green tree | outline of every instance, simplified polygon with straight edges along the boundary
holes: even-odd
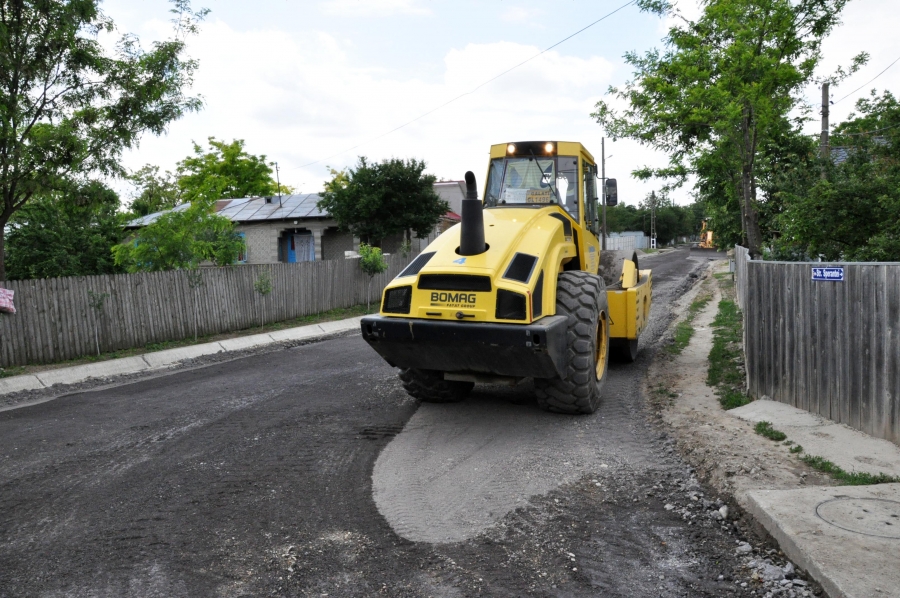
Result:
[[[689,236],[699,232],[702,220],[702,216],[698,219],[696,205],[684,207],[675,205],[668,201],[660,200],[657,209],[657,240],[660,245],[665,245],[677,237],[682,236]],[[649,236],[651,231],[651,212],[649,199],[641,203],[639,207],[623,204],[607,209],[607,221],[611,232],[642,231]]]
[[[385,259],[380,248],[370,246],[365,243],[361,243],[359,249],[360,260],[359,262],[361,270],[369,277],[367,288],[367,313],[370,308],[371,285],[375,275],[382,273],[388,269],[388,264]]]
[[[209,200],[230,199],[254,196],[271,196],[279,193],[279,188],[272,176],[273,172],[264,155],[257,156],[247,153],[244,149],[244,140],[234,140],[229,143],[208,137],[209,151],[205,152],[201,146],[194,143],[194,154],[179,162],[177,168],[177,185],[184,200],[190,202],[200,199]]]
[[[98,40],[99,33],[114,31],[114,23],[99,10],[99,0],[4,0],[0,6],[0,201],[0,280],[6,279],[5,230],[14,213],[24,207],[32,198],[44,196],[66,188],[68,181],[94,173],[105,175],[124,175],[119,160],[124,149],[135,147],[143,133],[161,134],[172,121],[201,107],[201,99],[185,95],[183,90],[190,86],[197,62],[184,58],[185,34],[194,33],[205,11],[193,12],[188,0],[173,0],[176,30],[174,37],[144,51],[135,35],[123,35],[110,54]]]
[[[143,216],[153,213],[173,208],[180,203],[181,193],[173,174],[167,171],[160,175],[158,166],[147,164],[139,170],[128,175],[127,179],[131,182],[135,189],[130,206],[131,213],[136,216]]]
[[[803,104],[801,93],[819,62],[821,41],[838,22],[838,16],[848,0],[704,0],[702,16],[695,22],[682,19],[667,0],[637,0],[643,10],[680,19],[664,39],[665,51],[653,50],[642,56],[629,52],[624,59],[635,68],[635,78],[620,90],[610,87],[610,93],[629,107],[618,114],[607,101],[600,101],[593,116],[612,136],[631,138],[670,153],[670,167],[642,173],[674,178],[678,184],[690,171],[708,177],[711,170],[739,174],[716,183],[724,204],[733,197],[738,199],[742,234],[752,255],[760,256],[763,240],[759,222],[758,165],[767,146],[792,126],[790,112]],[[854,68],[865,61],[864,53],[855,59]]]
[[[835,163],[830,159],[823,164],[812,146],[806,155],[798,158],[787,173],[777,182],[784,209],[777,217],[782,233],[775,246],[775,256],[784,259],[805,259],[819,257],[829,260],[874,261],[900,261],[900,102],[888,91],[879,96],[873,92],[870,98],[861,99],[856,105],[860,115],[853,114],[835,128],[831,143],[840,159]]]
[[[7,244],[7,273],[10,279],[24,279],[109,274],[122,271],[115,265],[109,248],[122,240],[123,216],[118,212],[119,199],[116,193],[100,182],[91,181],[34,198],[16,213],[10,222]]]
[[[209,261],[220,266],[233,264],[244,249],[243,238],[234,231],[234,225],[231,219],[213,213],[213,201],[199,199],[180,209],[171,210],[162,214],[152,223],[138,230],[135,236],[112,248],[116,264],[130,272],[197,268],[202,261]]]
[[[434,192],[433,187],[436,177],[424,173],[426,162],[416,160],[389,159],[376,164],[370,164],[365,157],[360,157],[356,168],[345,172],[332,171],[333,179],[327,183],[318,207],[329,214],[337,221],[340,228],[376,246],[385,238],[400,233],[415,232],[418,237],[426,237],[449,209],[449,205]]]

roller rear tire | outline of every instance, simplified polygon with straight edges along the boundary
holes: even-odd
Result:
[[[570,414],[591,414],[600,406],[602,390],[608,376],[609,340],[608,304],[604,282],[599,276],[580,271],[566,271],[559,274],[557,285],[556,315],[566,315],[568,320],[567,333],[567,363],[565,378],[534,379],[535,393],[539,407],[548,411]]]
[[[410,395],[424,402],[435,403],[450,403],[462,401],[474,387],[474,382],[449,381],[443,379],[443,372],[432,370],[410,368],[400,370],[399,377],[406,392]]]

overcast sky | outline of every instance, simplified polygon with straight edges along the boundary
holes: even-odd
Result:
[[[375,161],[391,157],[425,159],[429,172],[442,179],[461,179],[466,170],[474,170],[481,186],[489,144],[540,139],[582,141],[599,161],[602,131],[588,115],[610,85],[621,85],[632,73],[622,59],[623,53],[660,47],[667,24],[630,6],[509,73],[475,90],[493,77],[553,45],[619,7],[628,0],[599,1],[459,0],[195,0],[195,5],[212,9],[198,36],[190,39],[188,54],[201,62],[192,92],[204,97],[205,109],[173,123],[164,137],[145,137],[138,149],[125,155],[125,165],[133,170],[149,162],[168,170],[192,151],[192,141],[245,139],[247,151],[280,163],[281,181],[303,192],[320,192],[331,168],[351,167],[361,154]],[[839,122],[872,87],[900,92],[900,63],[846,99],[841,99],[900,57],[900,36],[896,35],[897,0],[851,0],[840,27],[826,43],[823,74],[864,49],[872,55],[869,65],[833,91],[832,122]],[[145,45],[169,35],[169,4],[163,0],[106,0],[104,9],[122,32],[137,33]],[[607,176],[619,178],[619,200],[634,205],[655,187],[631,178],[630,171],[644,165],[662,165],[667,158],[630,141],[606,142]],[[467,92],[466,96],[393,132],[389,132]],[[819,113],[820,91],[811,87],[806,95]],[[697,14],[695,0],[680,0],[686,14]],[[689,189],[675,195],[678,204],[691,202]],[[806,125],[810,134],[820,130],[818,121]]]

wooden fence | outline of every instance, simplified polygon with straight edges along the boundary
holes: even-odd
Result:
[[[154,343],[240,330],[334,309],[366,303],[368,277],[362,273],[356,259],[285,264],[248,265],[219,268],[204,268],[194,272],[182,271],[48,279],[4,282],[3,286],[15,291],[16,315],[0,314],[0,367],[54,362],[98,353],[126,349]],[[395,255],[387,257],[389,270],[373,278],[370,300],[378,303],[384,286],[407,265],[410,259]]]
[[[900,263],[799,263],[750,260],[745,248],[736,249],[736,293],[744,314],[744,343],[749,391],[756,398],[766,395],[771,398],[848,425],[869,434],[900,444]],[[843,268],[843,280],[813,280],[813,268]]]

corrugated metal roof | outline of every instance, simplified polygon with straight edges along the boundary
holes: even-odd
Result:
[[[169,211],[184,211],[191,205],[188,203],[177,206],[171,210],[167,210],[149,214],[140,218],[133,220],[128,223],[127,228],[136,228],[146,226],[157,220],[161,215]]]
[[[278,196],[273,197],[270,204],[264,197],[234,199],[222,207],[217,213],[228,218],[236,223],[310,218],[328,218],[328,214],[318,208],[316,204],[322,197],[318,194],[282,195],[280,203]],[[127,228],[135,228],[145,226],[155,221],[163,212],[157,212],[132,221],[128,224]],[[191,204],[183,204],[173,209],[180,211],[186,209]]]

